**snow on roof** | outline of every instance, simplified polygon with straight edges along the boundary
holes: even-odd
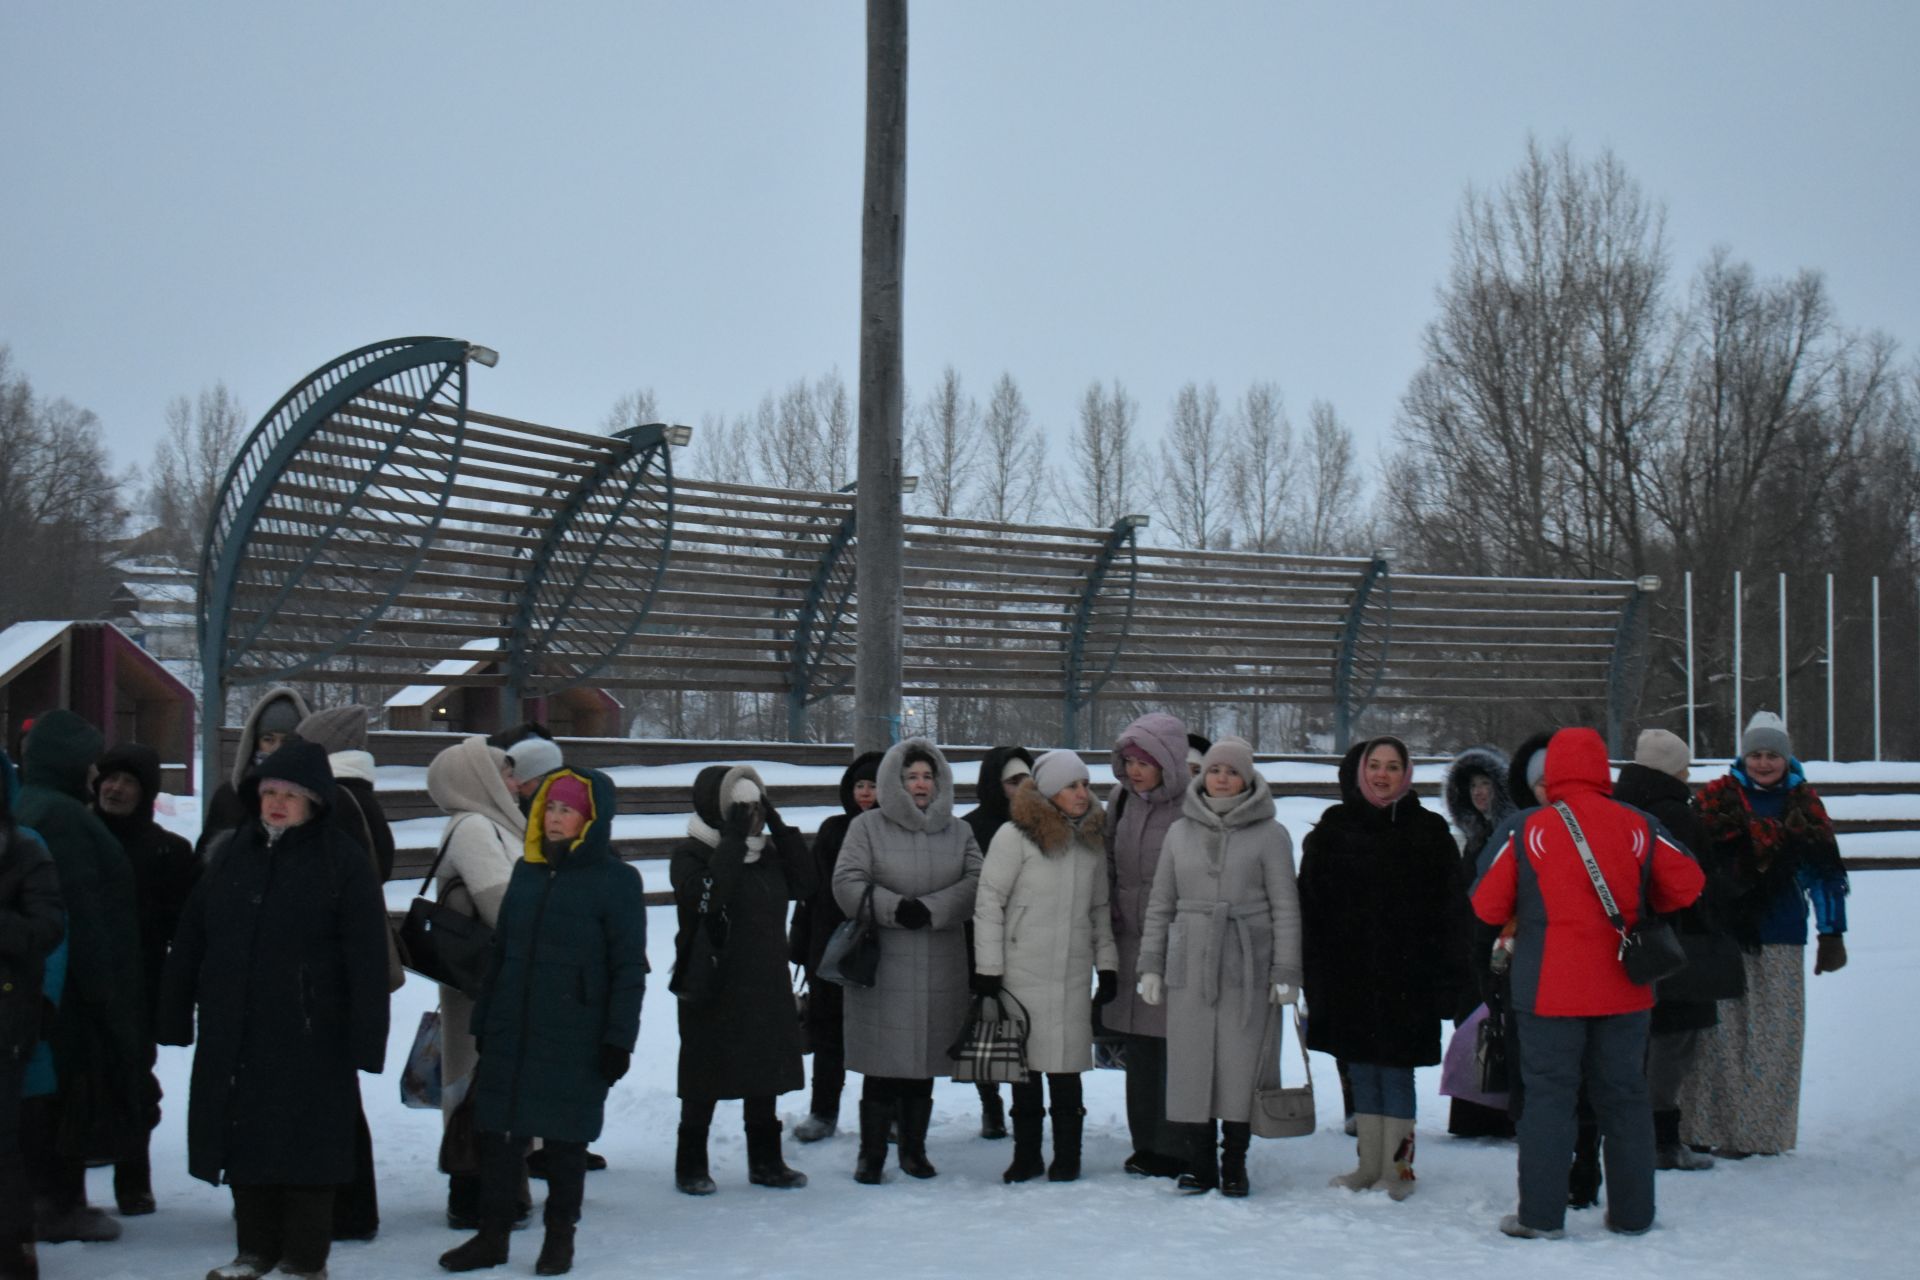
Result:
[[[448,659],[438,662],[425,673],[429,677],[443,677],[469,674],[502,654],[502,644],[496,640],[483,638],[466,641],[461,649],[486,652],[486,657],[474,659]],[[388,708],[405,708],[420,707],[446,692],[448,686],[441,684],[417,684],[405,687],[387,699],[384,705]]]
[[[9,680],[17,670],[36,658],[68,628],[75,624],[71,621],[20,621],[0,632],[0,683]]]
[[[177,603],[191,605],[197,601],[197,586],[190,582],[156,582],[130,579],[122,583],[120,590],[140,603]]]

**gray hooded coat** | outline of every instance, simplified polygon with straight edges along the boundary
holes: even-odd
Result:
[[[1186,762],[1188,745],[1184,723],[1166,713],[1150,713],[1135,720],[1115,741],[1112,768],[1119,783],[1110,796],[1107,843],[1114,934],[1119,956],[1118,997],[1101,1011],[1104,1028],[1117,1033],[1161,1037],[1167,1036],[1166,1008],[1147,1005],[1134,990],[1147,909],[1164,838],[1181,813],[1181,798],[1191,776]],[[1160,785],[1146,794],[1133,793],[1127,786],[1123,749],[1135,743],[1156,760],[1162,772]]]
[[[450,816],[441,843],[446,853],[435,872],[439,900],[494,927],[514,865],[522,857],[527,822],[502,777],[484,737],[471,736],[439,753],[428,767],[427,788],[431,799]],[[454,987],[439,987],[442,1022],[442,1079],[448,1087],[467,1079],[479,1059],[470,1027],[475,1001]],[[465,1088],[443,1088],[442,1111],[449,1114],[466,1093]]]
[[[1269,785],[1257,773],[1235,807],[1220,815],[1205,800],[1202,778],[1194,778],[1183,800],[1183,816],[1169,831],[1159,860],[1139,961],[1140,971],[1164,976],[1168,1034],[1167,1119],[1174,1122],[1248,1121],[1262,1054],[1279,1029],[1269,997],[1271,983],[1302,986],[1301,923],[1290,835],[1277,821]]]
[[[876,986],[845,988],[845,1066],[864,1075],[923,1079],[952,1073],[947,1051],[961,1031],[968,1015],[968,961],[964,925],[972,917],[982,857],[969,825],[953,815],[953,776],[946,759],[928,739],[914,738],[892,746],[878,768],[876,806],[851,822],[833,876],[834,899],[850,919],[859,911],[867,885],[874,885],[872,904],[881,944]],[[907,754],[922,751],[935,762],[935,793],[926,810],[918,808],[906,790],[903,774]],[[896,910],[905,898],[918,898],[932,916],[928,927],[909,930],[897,924]]]

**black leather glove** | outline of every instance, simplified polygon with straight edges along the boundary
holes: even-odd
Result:
[[[1841,934],[1824,934],[1818,936],[1814,973],[1818,975],[1837,971],[1845,966],[1848,958],[1843,938]]]
[[[970,989],[975,994],[985,996],[997,995],[1003,987],[1002,975],[977,973],[970,975]]]
[[[911,930],[927,927],[931,921],[931,913],[918,898],[906,898],[899,903],[895,912],[895,921],[900,927]]]
[[[724,811],[720,834],[725,838],[744,841],[749,833],[751,807],[743,804],[729,804]]]
[[[631,1064],[631,1051],[616,1046],[602,1044],[599,1049],[599,1067],[601,1075],[607,1084],[611,1085],[617,1082],[627,1074]]]
[[[770,795],[763,793],[760,803],[764,817],[766,828],[769,832],[777,834],[786,829],[787,825],[772,801]]]
[[[1097,973],[1097,988],[1093,998],[1093,1003],[1096,1007],[1108,1005],[1116,999],[1118,992],[1118,976],[1116,971],[1100,969]]]

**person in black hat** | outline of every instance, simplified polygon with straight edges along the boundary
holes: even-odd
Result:
[[[182,911],[201,871],[189,841],[163,828],[153,818],[161,783],[160,758],[151,747],[130,743],[110,748],[97,762],[93,787],[93,811],[125,852],[132,869],[145,988],[143,1054],[150,1089],[148,1123],[129,1136],[125,1150],[115,1165],[115,1197],[121,1217],[155,1212],[148,1150],[152,1127],[159,1122],[161,1090],[152,1068],[157,1056],[150,1027],[166,957]]]

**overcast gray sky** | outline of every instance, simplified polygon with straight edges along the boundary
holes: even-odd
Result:
[[[749,411],[762,393],[836,366],[855,382],[865,6],[857,0],[804,3],[107,3],[0,1],[0,338],[39,391],[94,408],[124,462],[147,461],[166,399],[224,378],[255,417],[310,369],[361,343],[411,333],[458,336],[499,348],[500,367],[475,373],[476,407],[591,431],[622,392],[651,385],[668,418]],[[1920,343],[1919,3],[1805,3],[1096,3],[917,0],[911,12],[906,324],[909,388],[923,392],[950,361],[982,399],[1002,369],[1018,377],[1040,424],[1063,433],[1089,380],[1121,377],[1156,432],[1181,382],[1213,379],[1228,400],[1253,379],[1277,380],[1298,423],[1312,398],[1329,399],[1366,442],[1386,441],[1448,261],[1450,230],[1465,184],[1495,185],[1519,163],[1528,133],[1589,155],[1608,145],[1667,211],[1675,271],[1683,278],[1718,243],[1768,276],[1821,268],[1842,322]]]

